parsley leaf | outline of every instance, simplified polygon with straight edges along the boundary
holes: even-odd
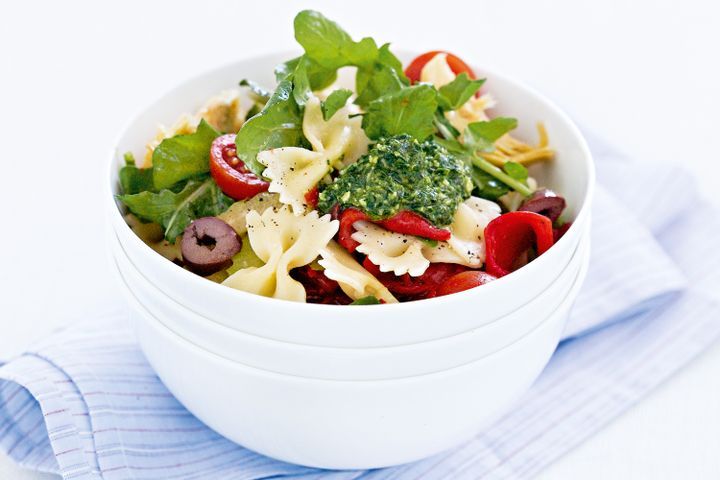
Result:
[[[155,188],[159,190],[167,188],[179,182],[209,171],[209,152],[212,141],[221,134],[202,119],[195,133],[186,135],[178,135],[163,140],[155,149],[152,156],[153,170],[153,180]]]
[[[513,118],[503,117],[498,117],[491,120],[470,123],[466,128],[464,135],[464,141],[467,146],[477,151],[490,152],[494,150],[494,142],[503,135],[517,127],[517,120]]]
[[[485,79],[471,80],[467,73],[463,72],[456,77],[453,81],[439,88],[439,102],[442,108],[446,110],[454,110],[461,107],[464,104],[479,90],[485,81]]]
[[[280,82],[272,96],[261,112],[245,122],[236,137],[236,145],[237,155],[251,171],[260,176],[265,168],[256,158],[259,152],[270,149],[287,146],[301,146],[307,144],[302,131],[302,115],[293,93],[293,82],[290,75]]]
[[[434,115],[437,108],[437,94],[435,88],[425,83],[411,87],[405,87],[395,92],[390,93],[370,102],[367,107],[367,111],[363,118],[362,126],[369,138],[376,139],[386,136],[393,136],[401,134],[407,134],[419,140],[424,140],[435,132],[434,121]]]
[[[194,219],[206,216],[214,216],[220,214],[232,204],[233,200],[224,195],[212,178],[206,178],[188,180],[184,187],[178,192],[167,189],[156,192],[145,191],[141,193],[120,195],[116,197],[126,205],[131,212],[143,220],[160,224],[165,231],[165,238],[172,243]]]
[[[334,91],[333,91],[321,105],[324,120],[327,121],[340,109],[344,107],[348,99],[352,95],[352,91],[345,89],[339,89]]]

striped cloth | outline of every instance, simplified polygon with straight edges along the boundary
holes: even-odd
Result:
[[[599,166],[600,188],[595,202],[590,273],[561,343],[552,360],[532,389],[502,418],[470,442],[451,451],[408,465],[372,471],[321,471],[275,461],[237,446],[204,426],[174,399],[149,367],[126,326],[127,312],[118,312],[56,334],[0,368],[0,449],[20,464],[36,470],[58,473],[67,479],[147,480],[160,479],[254,479],[282,477],[312,479],[388,479],[435,478],[478,479],[529,478],[606,424],[714,342],[720,334],[720,253],[714,245],[720,234],[720,214],[695,195],[695,186],[685,173],[673,167],[630,162],[599,143],[593,147]]]

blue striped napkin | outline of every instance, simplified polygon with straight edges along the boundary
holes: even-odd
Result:
[[[590,273],[558,350],[536,384],[505,416],[465,445],[420,462],[382,470],[343,472],[321,471],[278,462],[237,446],[204,426],[174,399],[150,369],[126,325],[127,312],[119,312],[56,334],[0,368],[0,449],[20,464],[36,470],[57,473],[68,479],[253,479],[282,477],[312,479],[529,478],[606,424],[714,342],[720,335],[720,254],[713,241],[720,237],[720,214],[696,195],[694,182],[681,170],[669,166],[631,162],[599,143],[593,147],[599,166],[600,188],[595,202]]]

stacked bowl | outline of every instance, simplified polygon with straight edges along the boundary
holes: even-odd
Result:
[[[487,285],[444,297],[399,304],[352,306],[302,304],[257,296],[212,283],[171,263],[144,244],[124,222],[122,208],[113,200],[118,191],[117,173],[127,150],[139,155],[158,123],[170,123],[182,113],[193,110],[216,92],[236,85],[239,78],[251,78],[270,86],[272,68],[289,55],[244,60],[205,74],[178,86],[141,113],[123,132],[113,153],[106,198],[109,221],[108,242],[120,282],[137,314],[133,320],[143,351],[165,385],[192,413],[216,431],[246,447],[274,458],[315,467],[349,469],[382,467],[416,460],[452,447],[468,439],[513,404],[541,372],[555,348],[586,272],[589,256],[590,203],[594,174],[591,156],[583,137],[566,115],[537,93],[499,74],[481,68],[489,89],[502,105],[494,113],[520,118],[519,137],[530,138],[535,122],[543,121],[557,152],[555,162],[532,169],[540,184],[561,192],[570,205],[566,214],[574,225],[550,250],[523,268]]]

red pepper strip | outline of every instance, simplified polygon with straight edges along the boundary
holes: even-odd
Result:
[[[366,214],[359,210],[354,208],[346,208],[340,215],[339,220],[340,222],[338,234],[338,242],[352,254],[360,243],[351,238],[354,231],[353,224],[358,221],[365,221],[370,219]]]
[[[312,210],[316,208],[318,203],[319,197],[319,191],[317,186],[315,186],[304,195],[305,201],[309,210]]]
[[[449,230],[438,228],[434,226],[427,220],[421,216],[411,211],[402,211],[387,219],[375,222],[390,231],[403,234],[414,235],[428,239],[445,241],[449,239],[451,234]],[[338,242],[350,252],[354,252],[359,243],[350,237],[354,231],[353,224],[358,221],[371,221],[369,217],[363,212],[355,208],[351,207],[344,210],[340,215],[340,221]]]
[[[340,288],[337,282],[325,276],[322,271],[315,270],[308,265],[300,268],[293,269],[291,273],[292,277],[302,283],[306,291],[306,299],[308,303],[338,304],[343,305],[353,302]]]
[[[390,218],[377,222],[388,230],[393,232],[417,236],[433,240],[446,241],[450,239],[451,234],[449,230],[435,227],[428,220],[416,213],[408,210],[399,212]]]
[[[366,257],[363,261],[363,267],[374,276],[396,296],[401,300],[416,300],[435,297],[439,288],[450,278],[458,274],[469,269],[461,265],[445,263],[431,263],[423,275],[417,277],[413,277],[408,274],[397,276],[390,272],[380,272],[379,268],[375,265]]]
[[[546,217],[536,213],[524,211],[517,211],[504,214],[491,221],[485,229],[486,255],[486,272],[498,278],[508,274],[517,269],[521,257],[525,256],[530,248],[535,247],[537,255],[541,255],[553,245],[553,235],[552,222]]]

